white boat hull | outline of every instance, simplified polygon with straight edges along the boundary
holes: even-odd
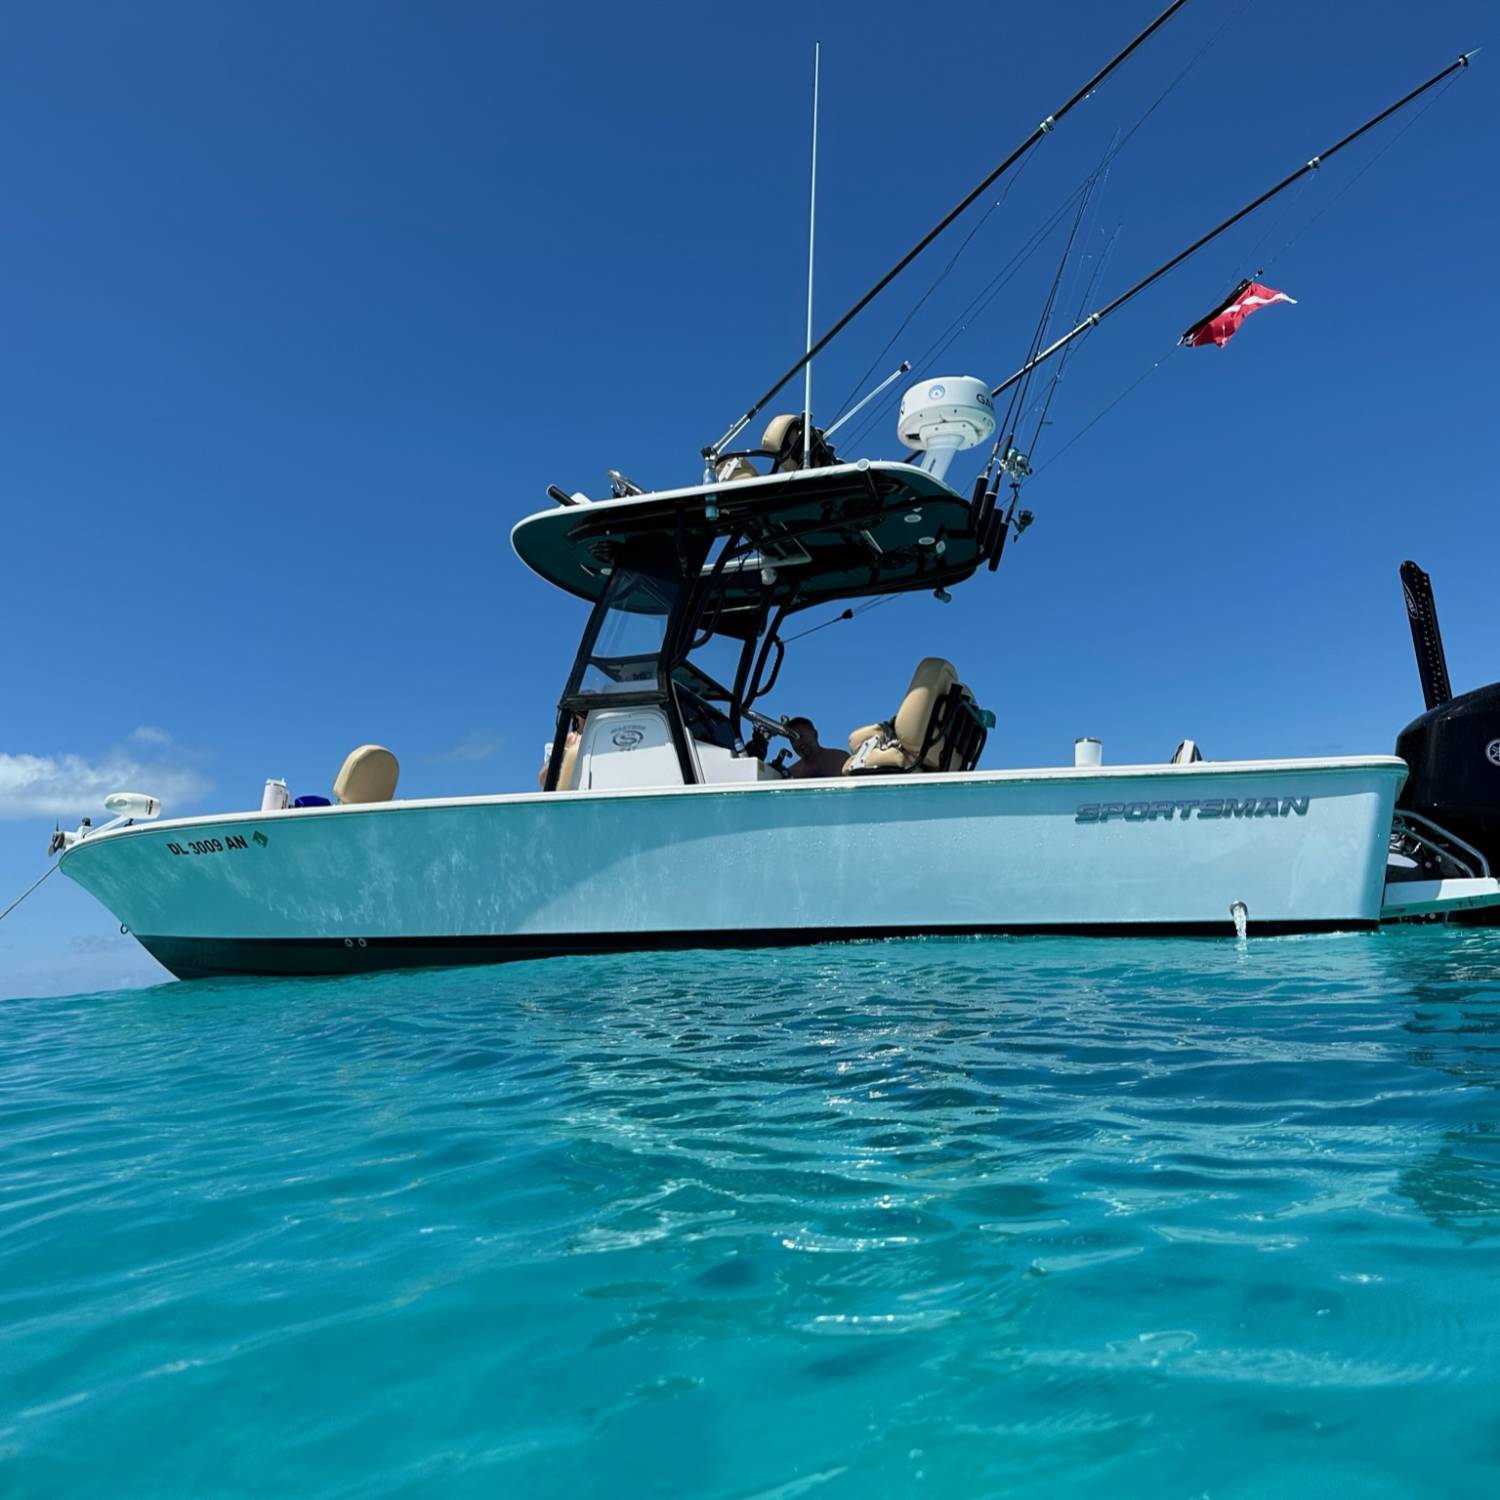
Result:
[[[629,791],[528,794],[224,815],[126,827],[85,838],[64,854],[62,866],[172,971],[185,977],[230,973],[318,973],[494,961],[575,952],[710,946],[750,946],[935,933],[1235,933],[1231,907],[1243,903],[1251,934],[1373,927],[1380,921],[1391,811],[1406,768],[1392,757],[832,779]]]

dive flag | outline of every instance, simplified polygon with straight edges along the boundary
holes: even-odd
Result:
[[[1181,336],[1180,344],[1196,348],[1210,343],[1222,347],[1233,336],[1245,319],[1260,308],[1280,301],[1295,305],[1296,300],[1284,293],[1245,278],[1219,307],[1191,327]]]

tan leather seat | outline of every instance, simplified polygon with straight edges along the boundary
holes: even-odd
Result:
[[[394,754],[384,747],[366,744],[352,751],[343,764],[334,782],[333,791],[335,801],[341,804],[359,804],[383,802],[393,800],[399,774],[399,764]]]
[[[932,733],[935,717],[958,697],[973,710],[976,703],[970,690],[960,682],[953,664],[941,658],[925,658],[918,664],[899,710],[891,721],[862,727],[849,736],[851,755],[844,769],[845,774],[873,771],[943,771],[963,768],[965,754],[947,744],[943,735]],[[992,723],[992,715],[982,717]],[[978,749],[972,755],[977,761]]]
[[[772,418],[764,431],[761,442],[761,449],[777,456],[772,461],[772,472],[782,472],[799,469],[801,460],[800,443],[794,448],[788,446],[795,427],[800,434],[801,419],[799,414],[781,414]]]
[[[728,459],[718,464],[715,471],[717,480],[721,483],[729,483],[759,477],[758,471],[748,458],[741,456]]]
[[[783,473],[797,471],[803,467],[804,449],[801,413],[788,413],[772,417],[762,436],[760,451],[771,457],[771,473]],[[824,432],[813,423],[811,427],[811,438],[806,450],[810,467],[817,468],[837,463],[838,459]]]

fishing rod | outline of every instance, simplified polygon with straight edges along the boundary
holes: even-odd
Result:
[[[1031,444],[1027,451],[1028,465],[1035,456],[1041,441],[1043,430],[1049,423],[1048,416],[1052,402],[1070,361],[1082,346],[1080,342],[1071,346],[1063,353],[1055,368],[1044,398]],[[1107,241],[1090,276],[1078,306],[1076,316],[1080,318],[1095,293],[1099,280],[1117,242],[1123,225],[1118,225]]]
[[[958,203],[830,327],[716,442],[702,450],[711,477],[713,462],[779,391],[795,377],[830,341],[987,190],[1145,42],[1186,4],[1188,0],[1172,0],[1165,10],[1062,105],[1037,125],[1035,130]]]
[[[1203,247],[1357,139],[1458,71],[1468,66],[1474,50],[1465,54],[1306,163],[1133,285],[1101,309],[1089,315],[1070,331],[1030,358],[1019,370],[991,390],[992,399],[1015,385],[1081,335],[1087,332]]]
[[[1095,188],[1106,164],[1103,160],[1087,181],[1034,334],[1028,346],[1032,354],[1039,350],[1046,334],[1077,235],[1084,221]],[[1003,456],[1008,466],[1012,453],[1019,423],[1024,417],[1024,406],[1030,382],[1013,393],[1004,418],[997,430],[996,440],[983,473],[983,480],[988,484],[997,461]]]
[[[997,569],[1016,513],[1021,485],[1031,473],[1027,456],[1016,449],[1015,442],[1020,423],[1025,419],[1025,404],[1030,386],[1029,380],[1012,392],[1004,417],[996,429],[996,438],[986,464],[974,482],[970,506],[974,532],[980,542],[981,554],[988,558],[991,572]],[[1079,229],[1083,224],[1095,188],[1108,163],[1110,151],[1088,179],[1028,350],[1034,354],[1044,340]],[[1012,493],[1008,510],[998,509],[999,484],[1008,478]],[[1083,306],[1090,294],[1086,289]]]

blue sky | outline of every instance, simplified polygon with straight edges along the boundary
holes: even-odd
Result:
[[[801,348],[811,45],[824,42],[817,321],[824,325],[1155,11],[1101,0],[932,13],[868,1],[772,8],[355,4],[75,4],[11,9],[3,24],[0,376],[4,683],[0,706],[0,906],[40,871],[55,810],[70,824],[121,783],[162,794],[171,812],[252,807],[268,774],[324,794],[346,750],[374,739],[397,751],[408,796],[529,786],[583,614],[519,567],[506,533],[554,484],[601,494],[609,466],[654,486],[692,482],[698,454]],[[1069,365],[1036,454],[1032,531],[948,606],[913,597],[793,646],[776,710],[813,715],[830,741],[892,708],[920,655],[949,654],[999,718],[988,765],[1060,764],[1077,734],[1102,735],[1110,761],[1163,759],[1188,734],[1212,757],[1382,751],[1421,705],[1395,570],[1410,555],[1433,574],[1456,689],[1500,676],[1494,609],[1494,177],[1497,53],[1485,53],[1419,121],[1386,126],[1103,325]],[[1299,4],[1196,0],[1045,141],[904,334],[881,352],[981,210],[895,284],[817,363],[814,406],[825,421],[865,370],[917,358],[1194,57],[1206,50],[1114,161],[1064,286],[1068,311],[1118,226],[1099,284],[1101,301],[1453,57],[1488,40],[1478,2]],[[160,978],[100,907],[59,878],[0,926],[0,996]],[[925,374],[1005,376],[1020,362],[1062,248],[1059,229]],[[1261,312],[1226,349],[1178,350],[1066,453],[1062,448],[1241,276],[1260,268],[1299,304]],[[858,450],[895,457],[894,416],[886,412]]]

